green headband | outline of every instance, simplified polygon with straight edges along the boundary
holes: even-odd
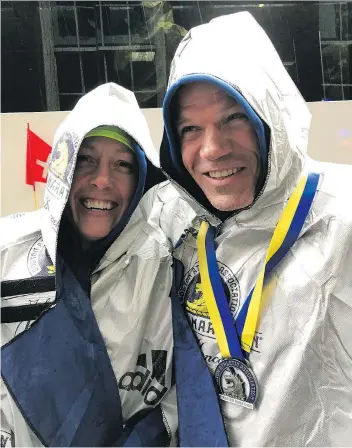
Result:
[[[100,126],[93,129],[86,134],[84,138],[93,137],[106,137],[117,141],[127,146],[130,150],[134,151],[133,144],[128,134],[116,126]]]

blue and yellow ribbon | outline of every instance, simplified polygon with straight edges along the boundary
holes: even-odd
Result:
[[[246,300],[235,323],[231,314],[218,269],[216,258],[214,239],[215,235],[215,228],[210,226],[205,220],[201,224],[197,240],[200,274],[203,294],[221,353],[224,358],[232,357],[242,360],[250,354],[259,316],[264,280],[287,253],[297,239],[307,217],[317,189],[319,180],[319,174],[311,173],[300,180],[295,190],[291,196],[277,224],[267,252],[264,265],[259,274],[255,285]]]
[[[228,304],[218,269],[216,258],[214,242],[215,228],[210,226],[207,222],[203,221],[200,227],[197,240],[200,273],[202,289],[203,294],[219,347],[223,357],[231,357],[235,353],[242,355],[241,349],[238,336]]]

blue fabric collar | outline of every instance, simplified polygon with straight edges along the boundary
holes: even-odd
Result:
[[[174,258],[174,277],[171,295],[174,345],[174,363],[178,410],[179,436],[179,446],[223,447],[228,446],[228,441],[217,393],[208,367],[179,300],[178,291],[184,274],[183,264],[178,260]]]
[[[112,446],[120,436],[123,429],[122,414],[117,382],[87,294],[82,289],[68,267],[63,264],[58,256],[57,271],[57,298],[56,305],[43,314],[28,330],[12,340],[2,348],[1,354],[3,379],[26,421],[44,446]]]

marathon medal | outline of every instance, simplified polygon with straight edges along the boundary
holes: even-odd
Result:
[[[228,358],[221,361],[217,367],[214,376],[220,392],[219,396],[221,400],[242,406],[249,409],[253,409],[258,396],[258,384],[255,375],[250,367],[246,363],[234,358]]]
[[[258,384],[255,376],[249,365],[248,360],[252,347],[260,311],[264,280],[287,253],[299,236],[314,198],[319,182],[319,174],[312,173],[302,177],[293,193],[289,199],[275,228],[266,256],[264,265],[261,269],[254,287],[250,292],[235,321],[231,313],[223,287],[217,265],[215,245],[216,228],[211,226],[207,221],[202,221],[197,238],[197,245],[202,292],[220,351],[223,359],[215,370],[215,379],[220,391],[219,395],[222,400],[240,405],[249,409],[253,409],[258,396]]]

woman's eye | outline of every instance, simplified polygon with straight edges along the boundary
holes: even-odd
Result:
[[[87,163],[94,163],[94,159],[91,157],[87,155],[81,154],[82,155],[78,155],[77,160],[77,164],[81,164],[86,162]]]
[[[117,165],[120,169],[121,167],[123,171],[129,173],[133,173],[135,170],[135,164],[131,162],[121,160],[123,161],[117,161]]]

